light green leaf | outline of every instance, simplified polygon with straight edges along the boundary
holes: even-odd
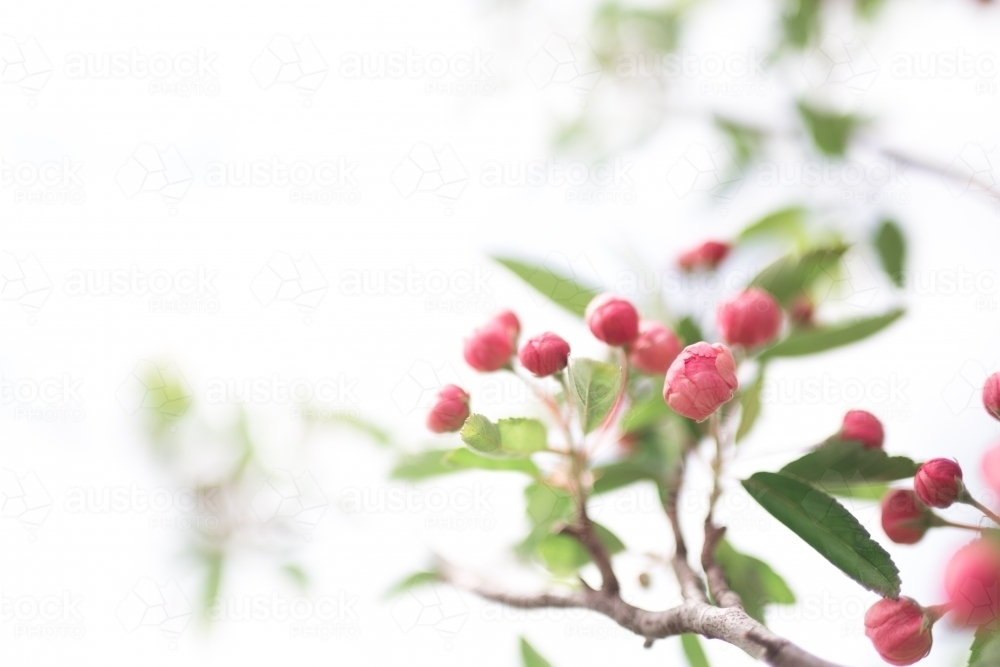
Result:
[[[878,333],[900,318],[906,311],[899,309],[882,315],[859,319],[835,325],[795,331],[781,341],[762,352],[759,358],[763,360],[778,357],[792,357],[819,353],[856,342]]]
[[[450,470],[459,470],[477,469],[495,471],[503,471],[520,472],[536,478],[541,476],[537,467],[528,457],[493,458],[480,455],[468,449],[461,448],[446,453],[442,460],[444,466]]]
[[[391,445],[392,441],[388,432],[373,422],[361,418],[349,413],[339,412],[331,415],[323,415],[322,419],[322,423],[332,423],[347,426],[365,435],[378,444],[383,445]],[[307,415],[306,419],[313,419],[312,415],[317,413],[310,411],[304,411]]]
[[[893,220],[885,220],[880,227],[874,240],[874,244],[879,256],[883,269],[896,286],[903,287],[905,258],[906,252],[905,239],[899,226]]]
[[[548,449],[547,440],[547,430],[543,423],[535,419],[525,418],[508,418],[499,420],[498,427],[501,438],[501,446],[504,451],[510,453],[530,453]]]
[[[408,454],[401,457],[393,469],[391,475],[391,479],[414,481],[451,473],[457,470],[444,464],[443,458],[453,450],[431,450],[413,454]],[[469,451],[463,447],[463,451]]]
[[[441,580],[440,573],[433,571],[421,571],[412,574],[399,581],[389,588],[384,595],[385,598],[389,598],[394,597],[410,589],[436,582]]]
[[[520,637],[520,648],[523,667],[552,667],[552,665],[532,647],[524,637]]]
[[[553,522],[568,518],[574,509],[574,503],[569,493],[565,490],[538,483],[527,486],[524,490],[527,514],[532,524],[538,526],[549,527]]]
[[[833,156],[843,156],[854,131],[861,123],[860,119],[852,115],[845,115],[824,111],[801,102],[798,109],[816,145],[823,153]]]
[[[820,0],[786,0],[786,8],[783,18],[783,22],[785,30],[785,38],[788,43],[799,48],[805,47],[819,31],[820,13]]]
[[[794,478],[775,473],[759,472],[742,482],[743,486],[758,503],[827,559],[864,588],[895,599],[899,595],[901,583],[898,570],[888,554],[850,513],[832,497]]]
[[[577,413],[584,432],[589,433],[599,426],[607,416],[614,404],[621,386],[621,371],[617,366],[584,358],[573,359],[569,369],[569,383]]]
[[[467,419],[460,432],[461,439],[469,446],[480,452],[489,454],[498,453],[501,448],[501,436],[499,428],[483,415],[473,413]]]
[[[690,667],[710,667],[707,657],[701,645],[697,635],[685,633],[680,635],[683,652]]]
[[[759,129],[718,116],[714,118],[716,124],[726,135],[730,141],[736,162],[741,167],[747,165],[759,152],[765,136],[763,132]]]
[[[538,547],[538,551],[547,569],[557,576],[571,576],[591,560],[589,553],[577,539],[568,535],[550,534],[544,537]],[[610,555],[622,552],[625,548],[623,543],[613,533],[599,524],[593,524],[596,533]]]
[[[801,256],[793,254],[780,258],[760,272],[750,284],[765,290],[772,294],[782,305],[787,307],[798,296],[804,292],[820,278],[831,276],[846,250],[845,246],[816,249]]]
[[[740,423],[735,436],[736,442],[740,442],[750,431],[753,427],[761,411],[761,397],[764,381],[765,368],[762,364],[758,371],[757,377],[751,385],[743,390],[740,396],[740,402],[741,410]]]
[[[737,236],[737,242],[744,242],[760,238],[776,237],[793,241],[801,241],[805,235],[806,210],[800,207],[789,207],[771,213],[745,227]]]
[[[747,614],[764,624],[765,620],[765,609],[767,605],[774,604],[788,605],[796,603],[795,596],[784,580],[763,561],[735,550],[727,540],[721,540],[717,548],[715,555],[717,561],[724,570],[731,589],[740,596]]]
[[[994,626],[986,625],[977,629],[970,651],[968,667],[995,667],[1000,664],[1000,634]]]
[[[494,257],[494,260],[509,269],[529,285],[561,307],[573,314],[582,317],[588,304],[600,290],[595,287],[585,285],[572,278],[558,274],[547,267],[540,267],[510,258],[500,257]]]
[[[651,395],[630,405],[622,419],[621,426],[624,433],[633,433],[650,427],[673,413],[667,405],[662,394],[662,382]]]

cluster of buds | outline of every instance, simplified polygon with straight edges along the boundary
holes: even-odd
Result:
[[[955,460],[937,457],[921,465],[914,476],[913,489],[895,489],[886,494],[881,503],[881,519],[883,530],[892,541],[902,544],[914,544],[922,540],[929,528],[945,526],[970,529],[983,534],[954,554],[944,569],[945,604],[924,608],[909,598],[883,599],[870,608],[865,618],[866,633],[883,659],[894,665],[910,665],[925,657],[932,647],[931,626],[947,612],[954,626],[972,628],[995,627],[1000,615],[1000,539],[978,527],[953,523],[934,513],[933,509],[946,509],[956,503],[972,505],[1000,525],[1000,517],[973,498],[964,484],[962,468]],[[853,439],[863,442],[867,448],[871,442],[883,443],[882,426],[865,418],[853,417]],[[1000,494],[1000,445],[986,452],[982,460],[983,477]],[[988,378],[983,390],[983,402],[988,414],[1000,420],[1000,373]],[[847,438],[848,424],[846,417],[842,434]]]

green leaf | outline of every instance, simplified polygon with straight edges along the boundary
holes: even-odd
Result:
[[[900,318],[906,312],[900,308],[886,314],[854,320],[836,325],[794,331],[783,340],[762,352],[759,358],[763,360],[778,357],[793,357],[823,352],[862,340],[884,329]]]
[[[467,419],[460,432],[461,439],[469,446],[480,452],[487,453],[498,453],[501,448],[501,434],[499,428],[483,415],[473,413]]]
[[[569,382],[580,423],[585,433],[589,433],[599,426],[607,416],[614,404],[621,386],[621,371],[617,366],[584,358],[579,358],[572,361],[569,368]]]
[[[833,564],[866,589],[894,599],[899,595],[901,583],[898,571],[889,555],[850,513],[832,497],[794,478],[775,473],[759,472],[741,483],[751,496],[774,517],[794,532]]]
[[[977,629],[970,651],[968,667],[995,667],[1000,664],[1000,633],[997,628],[986,625]]]
[[[662,394],[662,382],[651,395],[630,405],[628,409],[623,416],[621,426],[624,433],[633,433],[650,427],[674,413],[667,405]]]
[[[685,633],[680,636],[683,651],[688,663],[690,667],[710,667],[709,663],[697,635]]]
[[[761,411],[761,397],[764,381],[765,367],[761,366],[758,371],[757,377],[751,385],[743,390],[739,398],[741,409],[740,423],[735,436],[736,442],[740,442],[750,431],[753,427]]]
[[[603,494],[627,486],[640,481],[658,481],[655,475],[646,467],[631,461],[625,461],[595,468],[594,472],[596,479],[593,486],[593,494]]]
[[[496,471],[503,471],[520,472],[536,478],[541,476],[539,469],[529,458],[523,457],[497,458],[482,456],[468,449],[461,448],[447,452],[441,460],[447,469],[445,472],[473,469]]]
[[[591,560],[589,553],[577,539],[567,535],[547,534],[539,545],[538,551],[547,569],[557,576],[569,576],[574,574]],[[625,548],[623,543],[612,533],[600,524],[593,524],[596,533],[610,555],[622,552]]]
[[[696,322],[689,316],[685,316],[678,321],[676,328],[676,332],[683,341],[685,345],[690,345],[705,340],[703,332]]]
[[[882,266],[886,273],[897,287],[903,287],[905,258],[906,252],[905,239],[899,226],[893,220],[885,220],[880,227],[874,239],[875,248],[877,249]]]
[[[806,210],[800,207],[789,207],[771,213],[745,227],[737,237],[737,242],[744,242],[762,237],[766,238],[775,237],[796,241],[803,239],[805,235]]]
[[[412,574],[399,581],[389,588],[384,595],[385,598],[389,598],[394,597],[410,589],[436,582],[441,580],[440,573],[433,571],[421,571]]]
[[[500,257],[494,257],[493,259],[510,270],[536,290],[564,309],[577,316],[583,317],[586,307],[595,295],[599,293],[599,288],[585,285],[571,278],[559,274],[546,267],[540,267],[510,258]]]
[[[820,11],[820,0],[786,0],[786,10],[783,17],[783,22],[785,30],[785,37],[788,43],[799,48],[805,47],[819,31]]]
[[[501,446],[504,451],[510,453],[531,453],[548,449],[547,440],[547,431],[545,425],[536,419],[524,418],[507,418],[499,420],[498,427],[501,438]]]
[[[203,554],[205,560],[206,570],[202,601],[202,608],[206,615],[211,606],[217,603],[219,590],[221,585],[224,562],[224,554],[220,551],[214,551]]]
[[[731,589],[740,596],[746,613],[763,624],[765,620],[765,609],[767,605],[774,604],[790,605],[796,602],[794,594],[783,579],[764,562],[751,556],[737,552],[726,540],[721,540],[717,548],[715,555],[717,561],[724,570]]]
[[[833,156],[842,156],[845,152],[854,130],[860,125],[860,119],[852,115],[843,115],[820,110],[801,102],[798,109],[816,145],[823,153]]]
[[[763,132],[759,129],[718,116],[714,118],[716,124],[727,136],[731,143],[736,163],[742,167],[748,164],[759,152],[765,136]]]
[[[795,298],[804,292],[820,278],[824,276],[830,276],[846,250],[846,246],[841,246],[814,250],[799,257],[793,254],[780,258],[767,267],[754,278],[750,285],[769,291],[783,306],[788,306]]]
[[[904,456],[890,456],[880,449],[868,449],[856,441],[833,439],[813,451],[783,467],[779,472],[784,475],[795,477],[805,482],[818,484],[831,493],[836,489],[842,491],[836,495],[847,495],[852,488],[857,488],[862,495],[872,483],[889,482],[914,477],[920,465]]]
[[[552,667],[552,665],[533,648],[524,637],[520,637],[520,648],[523,667]]]
[[[524,490],[527,514],[532,524],[548,528],[553,522],[569,518],[574,508],[574,503],[569,493],[565,490],[538,483],[527,486]]]
[[[453,450],[431,450],[414,454],[408,454],[401,457],[393,469],[390,475],[392,479],[415,481],[450,473],[457,471],[444,464],[444,457]],[[468,450],[463,448],[463,452]]]

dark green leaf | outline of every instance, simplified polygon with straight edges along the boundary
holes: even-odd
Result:
[[[761,366],[753,383],[742,391],[739,399],[741,408],[740,423],[735,436],[736,442],[740,442],[752,429],[761,411],[761,394],[763,390],[765,367]]]
[[[646,467],[631,461],[625,461],[595,468],[594,472],[596,479],[593,488],[593,494],[606,493],[632,484],[641,481],[658,481],[655,474]]]
[[[854,497],[868,497],[881,493],[882,483],[911,478],[916,474],[919,464],[904,456],[890,456],[881,449],[868,449],[858,442],[832,439],[820,447],[782,468],[779,472],[806,482],[820,485],[824,490],[835,495],[850,495]],[[878,490],[873,490],[873,483]]]
[[[834,270],[847,248],[842,246],[814,250],[801,256],[789,255],[775,261],[754,278],[750,284],[770,292],[784,306],[788,306],[795,298],[804,292],[820,278],[824,276],[831,276]]]
[[[994,624],[983,626],[977,629],[970,651],[968,667],[995,667],[1000,664],[1000,634]]]
[[[494,257],[495,260],[513,272],[537,291],[550,299],[555,303],[575,315],[582,317],[589,302],[600,290],[595,287],[584,285],[574,279],[560,275],[548,268],[535,266],[512,258]]]
[[[498,453],[501,448],[501,436],[499,428],[483,415],[473,413],[467,419],[460,432],[461,439],[469,446],[480,452],[489,454]]]
[[[801,102],[798,109],[816,145],[823,153],[833,156],[842,156],[845,152],[854,130],[860,125],[860,120],[852,115],[844,115],[820,110]]]
[[[888,276],[899,287],[903,287],[905,258],[906,252],[905,239],[899,226],[891,220],[885,220],[880,227],[876,235],[874,243],[879,255],[882,266]]]
[[[744,242],[759,238],[779,237],[786,240],[797,241],[801,240],[805,234],[806,210],[800,207],[789,207],[769,214],[745,227],[737,237],[737,241]]]
[[[569,384],[580,423],[585,433],[589,433],[599,426],[607,416],[614,404],[621,386],[621,371],[617,366],[584,358],[579,358],[572,361],[569,368]]]
[[[507,418],[499,420],[498,427],[501,438],[501,446],[505,452],[514,453],[529,453],[547,450],[547,433],[545,425],[536,419],[524,418]]]
[[[898,597],[901,583],[898,571],[889,555],[850,513],[832,497],[794,478],[774,473],[758,472],[742,483],[750,495],[778,520],[794,532],[833,564],[865,588],[894,599]]]
[[[537,652],[527,641],[524,637],[520,637],[520,648],[523,667],[552,667],[550,663]]]
[[[731,589],[741,597],[746,613],[761,623],[765,623],[765,609],[767,605],[774,604],[790,605],[795,603],[795,596],[783,579],[764,562],[754,557],[737,552],[726,540],[722,540],[717,547],[715,555],[717,561],[724,570]]]
[[[690,345],[705,340],[703,332],[696,322],[689,316],[685,316],[678,321],[676,328],[676,332],[683,341],[685,345]]]
[[[686,633],[681,635],[682,648],[685,656],[690,667],[710,667],[709,663],[697,635]]]
[[[390,587],[383,596],[389,598],[396,596],[410,589],[436,582],[441,580],[441,576],[438,572],[430,571],[420,571],[412,574]]]
[[[901,317],[905,311],[900,309],[881,315],[859,319],[836,325],[794,331],[783,340],[765,350],[760,356],[761,360],[779,357],[789,357],[813,354],[826,351],[862,340],[884,329]]]

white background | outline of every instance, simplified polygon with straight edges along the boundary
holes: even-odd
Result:
[[[556,665],[675,664],[682,659],[677,639],[643,650],[640,641],[597,616],[504,614],[469,595],[438,591],[445,616],[463,616],[454,633],[425,617],[417,624],[399,602],[382,595],[395,580],[427,565],[433,551],[521,588],[541,583],[523,575],[507,547],[523,535],[522,479],[465,473],[421,486],[460,497],[478,493],[486,499],[470,514],[450,505],[440,512],[409,505],[403,510],[346,511],[339,502],[348,492],[378,494],[401,483],[385,481],[394,459],[390,451],[340,428],[305,431],[291,403],[271,400],[248,406],[266,480],[267,472],[310,473],[329,505],[308,533],[278,544],[238,544],[225,564],[223,599],[304,595],[345,601],[344,615],[326,638],[296,636],[296,622],[273,615],[263,619],[205,624],[193,618],[178,635],[150,624],[129,631],[116,612],[138,581],[174,582],[192,608],[198,607],[202,573],[187,549],[190,530],[170,523],[186,517],[173,505],[164,511],[75,509],[70,501],[81,489],[176,489],[213,475],[210,439],[191,441],[191,465],[167,468],[157,462],[141,423],[117,398],[121,386],[141,361],[177,364],[194,400],[194,410],[221,429],[233,421],[238,407],[207,400],[211,384],[275,376],[346,388],[334,403],[388,427],[402,447],[417,449],[431,441],[422,427],[424,411],[394,392],[422,367],[453,373],[473,392],[474,408],[500,414],[536,409],[513,394],[502,406],[477,403],[486,383],[461,364],[462,336],[499,307],[515,307],[528,333],[551,329],[565,335],[577,353],[602,353],[580,324],[543,301],[488,258],[504,252],[562,265],[613,290],[640,259],[652,272],[668,270],[680,250],[707,236],[725,237],[775,207],[805,201],[856,239],[870,234],[880,214],[894,215],[910,237],[909,289],[894,295],[869,258],[855,257],[854,286],[864,298],[832,305],[828,314],[904,303],[909,314],[888,332],[846,351],[773,364],[771,378],[777,388],[816,378],[834,389],[817,400],[794,392],[769,403],[727,478],[721,513],[738,548],[769,561],[799,596],[800,605],[773,611],[772,628],[821,656],[851,665],[882,665],[863,634],[862,612],[874,599],[753,505],[734,481],[756,470],[776,467],[835,430],[844,411],[867,407],[883,417],[889,452],[927,457],[954,456],[964,465],[971,488],[988,498],[977,476],[980,453],[1000,435],[974,396],[987,371],[996,370],[1000,277],[997,208],[990,198],[912,168],[897,178],[890,197],[864,185],[766,186],[746,172],[736,193],[722,202],[670,179],[671,170],[693,145],[715,151],[722,141],[698,115],[710,108],[774,127],[796,127],[789,102],[810,89],[795,59],[728,88],[699,75],[618,92],[606,72],[590,93],[562,83],[537,84],[528,65],[553,35],[575,41],[587,31],[594,9],[587,2],[8,3],[0,10],[0,31],[24,47],[37,40],[50,75],[0,86],[0,155],[6,165],[72,162],[77,180],[5,184],[0,189],[4,299],[0,301],[0,373],[6,383],[40,387],[49,378],[65,378],[77,390],[53,404],[7,399],[0,406],[0,468],[5,470],[5,517],[0,521],[0,652],[9,664],[518,665],[517,636],[523,634]],[[995,178],[998,15],[974,2],[890,2],[870,25],[835,26],[837,39],[862,38],[878,75],[860,91],[830,98],[871,119],[868,133],[881,144],[948,165],[962,156],[982,156],[979,177]],[[670,535],[649,488],[606,499],[598,517],[620,534],[632,553],[619,561],[627,599],[664,609],[678,598],[668,572],[641,555],[670,555]],[[704,2],[691,16],[685,45],[697,57],[767,51],[774,40],[776,8],[767,2]],[[267,161],[350,164],[343,186],[328,203],[296,203],[294,186],[213,187],[208,179],[212,163]],[[854,507],[903,573],[904,593],[930,605],[941,600],[940,571],[947,556],[968,538],[955,531],[938,531],[915,548],[888,544],[872,507]],[[552,182],[536,187],[490,186],[482,174],[496,163],[620,161],[625,179],[607,192]],[[211,61],[206,78],[80,75],[68,63],[134,50],[145,55],[203,54]],[[80,294],[72,288],[72,277],[121,269],[147,274],[202,271],[209,285],[192,295]],[[485,59],[481,76],[350,76],[341,66],[354,56],[464,54]],[[275,35],[312,40],[327,70],[307,94],[288,83],[273,83],[258,60]],[[120,171],[144,142],[164,153],[173,146],[190,174],[179,199],[130,190]],[[457,199],[447,201],[433,192],[410,192],[393,173],[415,149],[450,147],[459,162]],[[269,261],[292,257],[321,274],[322,298],[306,308],[275,296],[254,282]],[[899,58],[971,52],[993,67],[971,76],[895,77],[890,67]],[[552,148],[559,129],[588,104],[606,142],[592,151],[565,155]],[[401,294],[351,294],[353,276],[404,271],[452,285],[441,293],[423,282]],[[35,475],[48,499],[39,526],[17,515],[10,475],[21,481]],[[940,625],[928,665],[961,665],[971,636]],[[697,464],[684,520],[693,529],[703,520],[698,492],[707,490]],[[714,665],[752,664],[740,651],[713,642],[707,649]],[[310,582],[305,594],[278,573],[278,566],[294,561],[307,570]],[[75,601],[53,619],[30,610],[53,597]],[[22,298],[18,271],[32,266],[29,290],[49,290]],[[664,106],[688,111],[659,125],[650,122]],[[880,159],[862,150],[850,156],[865,168]],[[895,386],[851,400],[841,392]],[[636,577],[650,571],[655,587],[643,592]],[[779,147],[777,161],[807,159]],[[964,276],[966,288],[949,288],[949,277]],[[976,520],[959,508],[949,517]]]

